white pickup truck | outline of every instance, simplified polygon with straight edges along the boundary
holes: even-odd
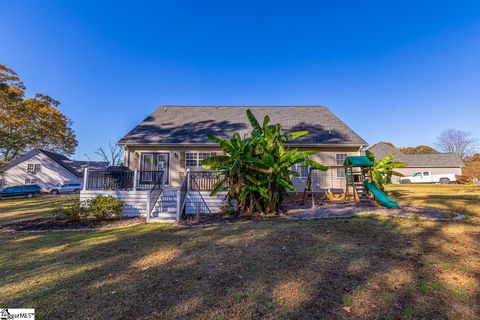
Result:
[[[418,183],[433,183],[448,184],[457,181],[455,174],[433,174],[427,170],[422,172],[417,172],[410,176],[405,176],[399,179],[401,184]]]

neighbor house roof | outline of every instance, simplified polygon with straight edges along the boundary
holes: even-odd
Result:
[[[453,153],[420,154],[407,154],[403,153],[398,149],[388,144],[383,142],[379,142],[368,149],[374,154],[376,158],[383,158],[387,156],[392,153],[396,153],[395,161],[406,162],[408,167],[460,167],[463,165],[462,161],[459,156]]]
[[[103,170],[107,168],[109,164],[108,162],[96,161],[81,161],[71,160],[65,156],[57,153],[41,149],[34,149],[30,151],[6,164],[5,171],[31,158],[40,153],[42,153],[46,155],[65,169],[74,175],[78,177],[82,177],[83,175],[84,168],[87,167],[92,170]]]
[[[161,106],[138,125],[118,142],[123,145],[130,144],[214,144],[207,137],[207,132],[224,138],[229,138],[236,132],[243,136],[249,133],[251,128],[245,112],[250,109],[261,123],[265,115],[269,115],[272,123],[280,123],[285,132],[308,130],[309,134],[296,140],[294,144],[333,145],[346,145],[365,146],[369,144],[365,141],[326,107],[317,106],[189,106]]]

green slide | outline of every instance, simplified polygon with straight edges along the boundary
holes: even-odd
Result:
[[[379,189],[375,182],[371,181],[365,180],[364,184],[366,189],[370,192],[371,192],[377,202],[381,205],[387,208],[400,208],[399,204],[396,202],[390,199],[384,192]]]

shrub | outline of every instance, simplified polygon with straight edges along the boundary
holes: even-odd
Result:
[[[455,177],[458,183],[461,184],[471,184],[473,183],[471,179],[467,176],[463,175],[456,175]]]
[[[88,210],[93,218],[99,220],[113,219],[121,217],[123,211],[124,205],[123,201],[119,200],[112,196],[100,196],[100,195],[91,200],[88,204]]]
[[[76,221],[81,220],[81,221],[90,220],[107,220],[121,217],[124,205],[124,202],[111,196],[98,196],[92,200],[88,200],[83,203],[81,203],[78,199],[58,208],[58,216],[68,220]]]
[[[78,199],[64,205],[59,206],[58,211],[58,216],[59,216],[65,219],[74,221],[83,220],[87,219],[89,214],[86,206],[83,206]]]

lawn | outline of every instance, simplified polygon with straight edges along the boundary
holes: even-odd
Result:
[[[36,197],[32,199],[20,198],[4,199],[0,200],[0,225],[7,223],[40,218],[52,217],[61,205],[78,197],[78,195],[63,195],[59,196],[46,196]]]
[[[197,228],[184,228],[171,225],[144,224],[120,229],[91,231],[0,234],[0,272],[2,279],[0,306],[17,307],[35,307],[39,318],[156,318],[243,319],[247,318],[288,319],[310,318],[343,319],[412,319],[419,318],[480,319],[480,188],[465,186],[390,186],[387,191],[403,204],[411,203],[459,210],[468,216],[466,221],[451,223],[396,218],[368,217],[347,219],[306,221],[266,221]],[[6,202],[0,202],[2,215],[9,211],[5,209]]]

